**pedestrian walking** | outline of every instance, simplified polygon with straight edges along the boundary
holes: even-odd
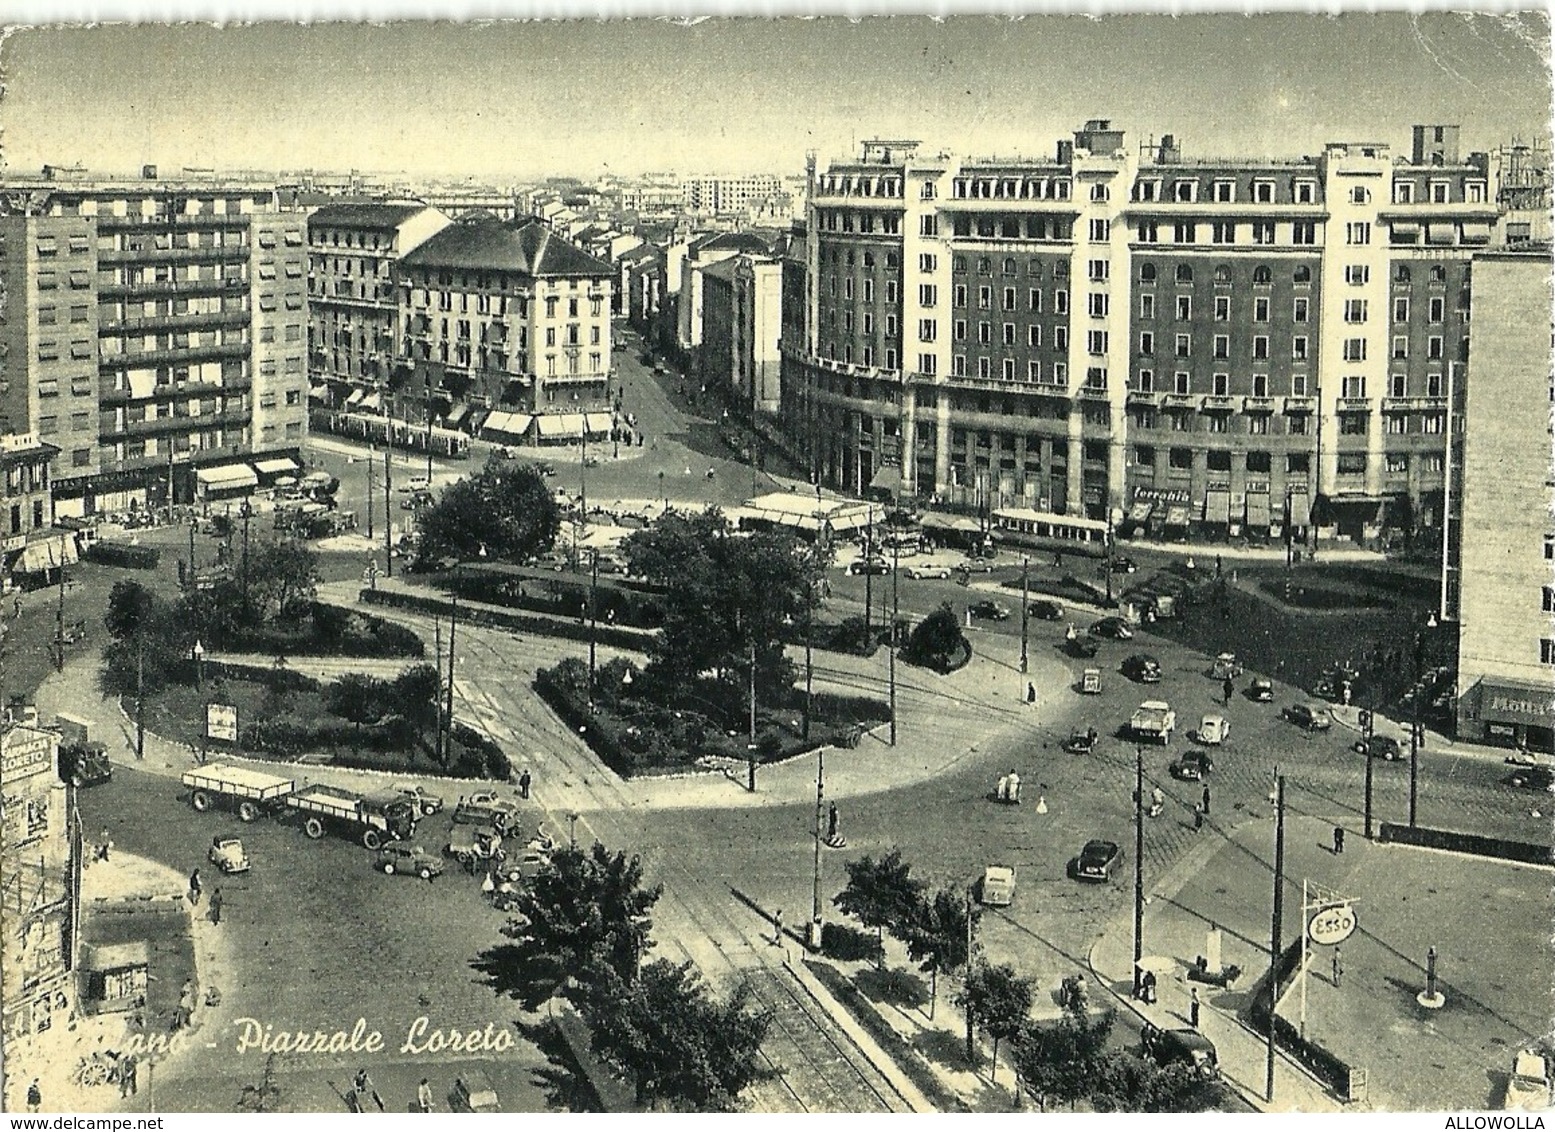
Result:
[[[771,942],[775,946],[782,946],[782,909],[777,909],[772,916],[773,928],[773,937]]]
[[[198,867],[191,874],[189,879],[188,886],[189,898],[191,905],[197,905],[202,894],[203,889]]]
[[[1207,816],[1210,812],[1211,794],[1210,789],[1206,784],[1202,791],[1202,805],[1203,811]]]
[[[1332,983],[1336,988],[1341,986],[1343,973],[1342,951],[1336,946],[1333,953],[1332,960]]]
[[[360,1106],[363,1098],[370,1096],[381,1112],[386,1111],[384,1101],[378,1093],[365,1067],[358,1070],[354,1079],[354,1086]]]
[[[1228,705],[1235,690],[1232,678],[1228,676],[1224,679],[1222,687],[1223,697],[1223,704]]]
[[[219,925],[223,903],[223,896],[219,886],[213,892],[210,901],[209,919],[212,925]]]
[[[1201,1002],[1197,988],[1192,988],[1189,1009],[1189,1026],[1197,1031],[1200,1025]]]
[[[1153,971],[1146,970],[1142,980],[1142,987],[1143,1001],[1148,1005],[1156,1003],[1158,998],[1157,987],[1157,978]]]
[[[520,797],[525,800],[530,799],[530,794],[532,782],[532,776],[527,766],[522,772],[519,778],[518,782]]]
[[[1335,855],[1343,854],[1344,849],[1344,844],[1345,832],[1342,826],[1336,825],[1333,830],[1333,851]]]
[[[125,1098],[134,1096],[138,1090],[138,1067],[136,1059],[133,1054],[126,1054],[120,1061],[119,1067],[120,1097]]]
[[[1015,805],[1020,803],[1021,778],[1013,767],[1007,778],[1007,800]]]
[[[836,803],[829,803],[827,823],[827,841],[833,841],[837,838],[839,826],[839,817]]]
[[[40,1111],[42,1101],[39,1080],[34,1078],[27,1089],[26,1101],[28,1112],[35,1113]]]
[[[1028,682],[1026,697],[1026,702],[1030,705],[1035,705],[1037,701],[1037,693],[1033,682]]]
[[[1194,812],[1194,828],[1196,832],[1201,831],[1204,823],[1205,816],[1205,812],[1202,805],[1196,805]]]
[[[428,1078],[423,1077],[420,1082],[417,1091],[417,1103],[418,1111],[422,1113],[430,1113],[432,1109],[433,1098]]]
[[[1152,791],[1149,812],[1149,816],[1153,818],[1158,817],[1164,810],[1164,793],[1158,785]]]

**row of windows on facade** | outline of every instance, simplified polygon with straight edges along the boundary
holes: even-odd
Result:
[[[402,344],[401,357],[426,361],[435,359],[443,363],[469,367],[473,365],[482,370],[501,370],[518,373],[528,372],[530,360],[526,352],[518,352],[511,354],[511,369],[504,364],[509,356],[500,351],[490,351],[483,347],[474,350],[469,342],[461,342],[451,346],[445,339],[436,343],[406,339]],[[588,369],[582,369],[582,356],[575,351],[569,351],[562,356],[562,370],[567,375],[604,373],[603,357],[598,351],[587,354]],[[542,361],[545,376],[558,376],[558,357],[554,354],[547,354]]]
[[[10,509],[10,528],[8,533],[13,536],[23,533],[23,508],[21,504],[11,504]],[[45,507],[42,500],[33,500],[31,508],[32,523],[28,529],[39,529],[45,525],[44,520]]]
[[[542,279],[524,275],[455,273],[428,269],[404,271],[400,282],[408,288],[415,287],[428,290],[435,286],[441,290],[453,289],[508,292],[510,286],[517,288],[531,285],[539,289],[562,290],[576,291],[585,284],[591,297],[608,290],[609,282],[596,277],[574,277]],[[520,300],[529,299],[525,293],[512,296]]]
[[[333,275],[349,278],[354,274],[359,276],[386,279],[392,276],[391,261],[387,259],[374,260],[345,257],[313,256],[311,260],[311,272],[316,276]]]
[[[512,313],[519,317],[527,317],[529,312],[529,297],[522,295],[517,296],[491,295],[482,293],[475,296],[475,313],[502,316]],[[412,307],[429,308],[433,306],[431,290],[426,289],[401,288],[400,305]],[[451,292],[441,289],[437,294],[437,309],[447,311],[454,310],[455,300]],[[598,318],[603,314],[604,295],[588,296],[589,317]],[[560,299],[557,295],[544,298],[545,319],[558,318]],[[566,318],[580,318],[580,298],[568,297]],[[471,295],[460,292],[457,303],[459,313],[470,313]]]
[[[327,229],[320,229],[309,225],[309,243],[316,248],[325,246],[390,251],[394,250],[395,238],[394,233],[381,233],[372,231]]]
[[[1300,436],[1314,435],[1310,414],[1292,410],[1282,417],[1274,416],[1272,406],[1250,411],[1239,417],[1231,412],[1180,410],[1169,409],[1159,413],[1151,407],[1134,407],[1129,414],[1130,427],[1140,430],[1229,435],[1234,433],[1255,436],[1277,435]],[[1445,413],[1390,413],[1383,416],[1384,436],[1440,436],[1444,433]],[[1370,432],[1370,414],[1366,412],[1343,412],[1338,414],[1338,436],[1368,436]],[[1242,422],[1237,428],[1231,426],[1238,421]]]
[[[577,323],[569,323],[561,327],[544,326],[544,345],[551,348],[560,345],[575,347],[583,345],[583,326]],[[482,343],[505,344],[507,337],[506,331],[501,326],[484,324],[479,327],[479,339]],[[412,334],[431,334],[434,325],[429,315],[413,316],[409,329]],[[472,322],[461,319],[454,322],[454,336],[462,342],[470,342],[474,338]],[[599,346],[603,344],[603,331],[601,325],[589,325],[587,345]],[[527,327],[519,326],[514,330],[514,344],[520,348],[527,348],[528,340]],[[450,320],[442,317],[437,324],[438,338],[447,339],[450,335]]]
[[[105,232],[99,234],[97,244],[98,252],[121,252],[138,253],[179,249],[229,249],[246,254],[251,245],[247,228],[221,229],[217,228],[183,232],[151,231]],[[262,246],[272,248],[278,243],[271,232],[269,238]],[[71,236],[71,250],[75,252],[77,237]]]
[[[114,197],[87,197],[78,199],[61,196],[52,198],[50,216],[90,216],[135,217],[148,220],[163,219],[171,215],[194,216],[243,216],[274,211],[274,194],[268,190],[244,195],[192,195],[189,191],[168,189],[155,195]],[[294,231],[300,242],[302,229],[298,228],[288,231],[289,237]]]

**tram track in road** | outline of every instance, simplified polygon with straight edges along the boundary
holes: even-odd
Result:
[[[711,946],[701,947],[673,932],[655,941],[657,947],[695,965],[712,983],[746,982],[755,1004],[771,1021],[760,1055],[769,1072],[766,1085],[756,1084],[763,1111],[820,1112],[886,1112],[907,1110],[887,1081],[856,1046],[813,1006],[791,972],[773,966],[760,954],[760,931],[747,931],[738,922],[726,896],[716,894],[667,851],[656,859],[670,883],[665,886],[666,917],[688,923]],[[641,844],[645,831],[631,818],[631,796],[608,770],[597,765],[558,729],[539,727],[504,712],[501,695],[509,691],[502,682],[488,690],[483,675],[454,681],[457,700],[499,737],[514,745],[545,746],[560,771],[569,777],[576,804],[569,812],[584,811],[579,821],[594,840],[622,845]],[[476,629],[461,639],[461,649],[481,674],[512,672],[491,630]],[[554,837],[561,831],[555,808],[543,806]]]

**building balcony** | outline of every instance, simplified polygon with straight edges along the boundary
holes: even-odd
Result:
[[[1191,394],[1167,393],[1162,395],[1161,402],[1162,406],[1168,408],[1183,408],[1196,409],[1198,405],[1198,398]]]
[[[1235,411],[1238,401],[1237,397],[1226,395],[1205,395],[1202,399],[1201,407],[1204,411],[1227,412]]]
[[[1448,399],[1444,396],[1415,396],[1413,397],[1383,397],[1382,402],[1382,412],[1403,412],[1437,410],[1445,410]]]
[[[1317,409],[1317,398],[1313,396],[1286,396],[1284,400],[1284,410],[1286,414],[1297,413],[1315,413]]]
[[[608,381],[610,375],[608,371],[600,371],[587,373],[542,375],[538,378],[546,386],[564,385],[581,385],[598,383]],[[519,374],[505,374],[510,380],[527,376]]]
[[[104,299],[118,298],[145,299],[170,297],[212,295],[235,292],[246,292],[249,288],[249,281],[241,279],[232,280],[214,279],[209,280],[159,281],[129,284],[114,282],[98,283],[98,295]]]
[[[1077,396],[1084,400],[1095,402],[1110,403],[1111,398],[1108,388],[1104,386],[1081,385],[1077,391]]]
[[[119,423],[115,420],[107,419],[100,421],[100,442],[109,442],[124,439],[136,439],[174,433],[193,433],[219,427],[248,427],[252,419],[252,413],[243,409],[218,413],[195,415],[178,415]]]
[[[1338,397],[1336,401],[1336,412],[1370,412],[1375,408],[1375,404],[1369,397]]]
[[[951,375],[945,383],[952,388],[974,389],[998,393],[1026,393],[1068,398],[1069,392],[1067,385],[1019,380],[1007,380],[992,378],[982,378],[964,375]],[[940,384],[934,376],[913,374],[914,384],[933,386]]]
[[[1243,398],[1243,407],[1245,412],[1259,412],[1272,413],[1276,406],[1275,397],[1248,396]]]
[[[1144,407],[1158,407],[1161,402],[1161,394],[1152,391],[1130,390],[1127,395],[1126,403],[1131,407],[1137,406]]]
[[[152,365],[180,363],[220,359],[242,359],[248,357],[251,347],[248,342],[201,345],[192,345],[185,347],[146,351],[135,351],[99,357],[99,370],[113,370]]]
[[[253,216],[245,214],[233,214],[169,215],[163,211],[151,217],[131,216],[100,215],[95,218],[99,232],[134,230],[162,233],[178,230],[246,229]]]
[[[197,397],[201,398],[239,395],[250,390],[253,384],[247,377],[219,384],[195,382],[176,382],[155,385],[149,394],[137,397],[130,389],[107,389],[99,396],[99,403],[105,406],[135,403],[148,403],[172,400],[186,400]]]
[[[109,266],[128,264],[223,263],[247,263],[250,249],[243,245],[228,245],[219,247],[182,247],[99,250],[97,259],[100,265]]]
[[[232,310],[218,312],[174,314],[159,316],[128,318],[116,321],[104,320],[99,322],[99,330],[103,335],[164,330],[203,330],[247,326],[251,316],[247,310]]]

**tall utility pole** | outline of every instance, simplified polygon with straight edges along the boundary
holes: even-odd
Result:
[[[756,646],[753,639],[750,650],[749,704],[748,777],[748,789],[753,794],[756,789],[756,765],[757,757],[756,734]]]
[[[865,565],[866,607],[865,613],[866,641],[873,641],[872,630],[873,558],[873,505],[869,504],[868,519],[866,527],[865,550]]]
[[[589,595],[589,613],[590,619],[589,642],[589,670],[588,699],[591,710],[593,705],[596,674],[598,560],[599,554],[597,547],[590,550],[591,562],[591,581]]]
[[[812,578],[806,606],[805,647],[805,691],[802,738],[808,740],[810,732],[813,692],[813,658],[812,643],[815,595],[814,579]]]
[[[252,516],[252,504],[245,498],[240,507],[240,513],[243,520],[242,581],[243,608],[246,616],[249,609],[249,594],[250,590],[249,573],[249,560],[250,524]]]
[[[447,762],[450,748],[454,695],[454,670],[458,593],[454,592],[451,603],[445,717],[444,721],[443,758]]]
[[[1363,740],[1366,751],[1366,760],[1364,776],[1364,835],[1368,841],[1373,838],[1373,775],[1374,753],[1371,748],[1374,732],[1372,711],[1363,709],[1359,714],[1363,732]]]
[[[1271,971],[1276,970],[1282,950],[1282,903],[1284,875],[1285,778],[1281,775],[1276,777],[1276,833],[1274,879],[1274,893],[1271,929]],[[1278,1002],[1278,987],[1276,982],[1271,984],[1270,1014],[1267,1035],[1265,1100],[1270,1103],[1274,1101],[1275,1081],[1275,1018]]]
[[[1029,560],[1028,556],[1022,556],[1021,636],[1021,643],[1019,663],[1020,674],[1025,675],[1028,671],[1029,619],[1029,595],[1028,591],[1029,569]]]
[[[1113,584],[1113,571],[1114,533],[1111,508],[1109,506],[1107,516],[1107,525],[1104,548],[1105,552],[1104,568],[1106,575],[1106,598],[1108,609],[1114,604]]]
[[[135,634],[136,644],[136,756],[138,760],[144,757],[145,728],[144,723],[144,653],[143,644],[144,626],[138,617]]]
[[[588,420],[586,412],[583,416],[581,457],[580,466],[580,514],[582,521],[586,522],[588,513],[587,502],[588,433]]]
[[[824,815],[824,747],[817,749],[816,805],[814,833],[814,856],[811,929],[810,942],[812,949],[820,950],[822,935],[821,872],[821,850]]]
[[[441,720],[441,708],[439,702],[443,679],[441,633],[441,618],[434,614],[434,644],[436,677],[434,683],[433,703],[437,710],[437,725],[435,729],[434,746],[435,754],[439,762],[443,762],[443,734]]]
[[[54,670],[64,673],[65,667],[65,540],[66,536],[62,534],[59,538],[59,604],[54,613]],[[194,542],[194,528],[190,528],[190,544]],[[1410,805],[1410,818],[1413,818],[1413,805]]]
[[[433,472],[432,419],[432,394],[431,377],[429,373],[425,381],[426,390],[426,440],[427,462],[426,476],[428,489],[430,490]]]
[[[367,523],[366,534],[370,542],[374,537],[374,517],[375,511],[374,490],[375,468],[375,446],[369,441],[369,457],[367,465]]]
[[[897,741],[896,655],[898,644],[899,620],[899,547],[893,538],[892,549],[892,595],[893,607],[889,641],[889,702],[890,722],[889,735],[890,745],[894,747]]]
[[[1134,794],[1135,826],[1134,884],[1133,953],[1134,971],[1133,978],[1136,994],[1138,993],[1140,978],[1140,965],[1143,955],[1143,912],[1144,908],[1143,873],[1144,830],[1143,825],[1143,756],[1142,747],[1136,745],[1136,788]]]
[[[386,445],[385,454],[385,520],[386,572],[389,577],[393,577],[392,500],[392,480],[391,449]]]

